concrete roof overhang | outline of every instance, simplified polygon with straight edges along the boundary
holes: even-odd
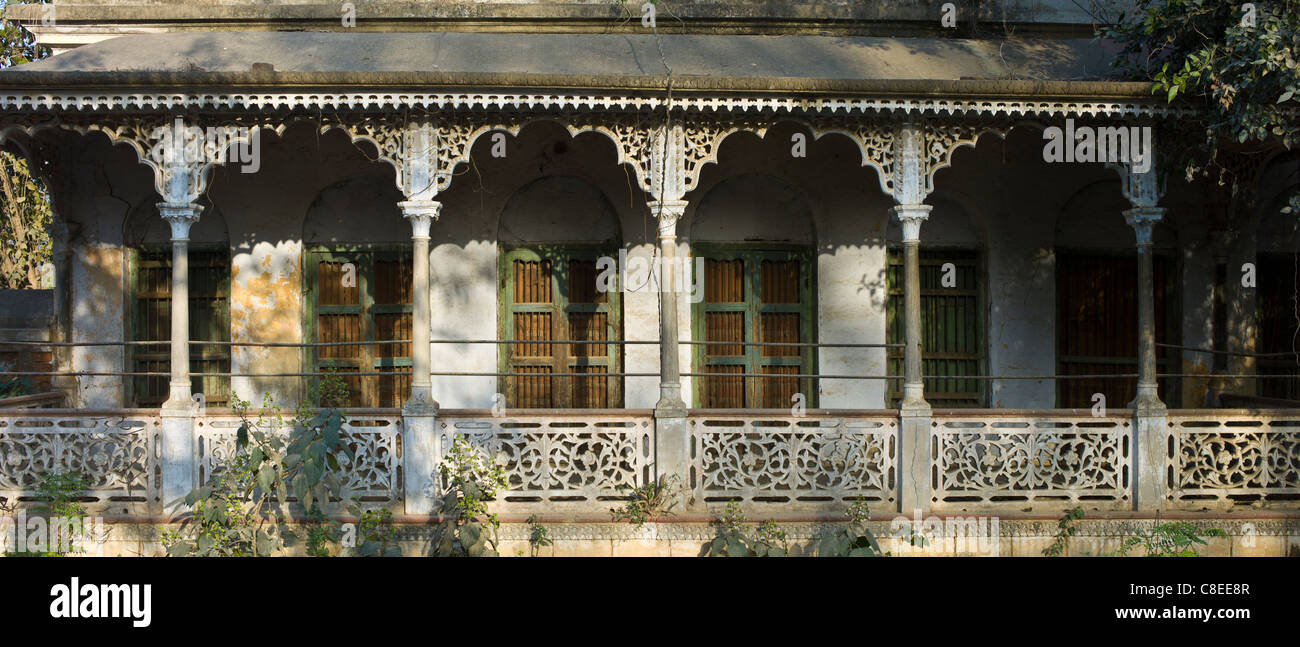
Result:
[[[670,67],[673,92],[781,95],[894,96],[1155,102],[1150,84],[1107,80],[1109,52],[1105,44],[1087,40],[986,40],[861,37],[702,35],[655,35],[595,34],[219,32],[130,35],[82,47],[56,57],[0,71],[0,92],[78,92],[94,89],[210,92],[218,88],[268,89],[437,88],[585,90],[659,95],[667,90]]]

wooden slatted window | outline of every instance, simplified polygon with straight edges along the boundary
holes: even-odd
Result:
[[[924,376],[983,376],[985,351],[982,271],[978,251],[967,249],[924,250],[920,251],[921,329],[922,372],[926,398],[935,408],[985,407],[986,380],[951,378],[930,378]],[[906,343],[903,300],[904,270],[902,249],[890,249],[887,277],[888,294],[887,309],[887,341],[892,344]],[[904,372],[904,348],[888,348],[888,375],[902,376]],[[902,379],[889,380],[889,406],[897,407],[902,397]],[[943,286],[944,264],[953,263],[953,287]]]
[[[696,372],[712,374],[696,378],[696,402],[702,408],[790,408],[794,394],[804,393],[806,405],[815,407],[817,387],[815,378],[774,378],[746,377],[742,374],[809,375],[816,371],[816,353],[813,347],[787,346],[744,346],[754,342],[781,343],[811,343],[814,338],[811,252],[803,248],[757,249],[697,244],[693,252],[704,259],[704,300],[693,305],[693,338],[713,343],[694,346]]]
[[[315,251],[310,254],[308,265],[314,336],[315,342],[337,342],[407,340],[412,339],[412,259],[410,251]],[[348,376],[349,373],[393,373],[411,370],[410,347],[408,343],[320,347],[308,352],[316,371],[335,371],[342,376],[349,392],[347,407],[399,408],[409,395],[410,375]]]
[[[189,338],[193,341],[230,341],[229,305],[231,266],[229,250],[193,248],[189,249]],[[172,251],[170,247],[138,249],[134,255],[134,283],[130,318],[132,339],[138,341],[169,341],[171,333],[171,293]],[[231,372],[230,347],[190,345],[190,372],[195,373],[227,373]],[[136,407],[160,407],[169,396],[168,376],[131,378],[130,399]],[[130,349],[131,364],[136,372],[170,372],[170,347],[166,344],[157,346],[137,346]],[[230,377],[192,377],[192,393],[202,393],[207,406],[229,406]]]
[[[621,302],[618,291],[598,291],[597,258],[603,255],[617,257],[617,253],[579,246],[549,246],[505,250],[501,264],[501,339],[523,341],[569,340],[594,343],[551,344],[547,343],[511,344],[502,346],[501,363],[503,373],[526,373],[530,375],[503,377],[500,382],[507,406],[519,408],[619,408],[623,402],[623,378],[598,376],[621,371],[622,348],[617,344],[601,343],[621,339]],[[589,374],[597,377],[544,377],[558,373]]]
[[[1257,260],[1259,353],[1291,353],[1297,351],[1297,308],[1296,299],[1300,260],[1296,254],[1260,254]],[[1264,397],[1294,400],[1300,400],[1300,366],[1295,355],[1259,358],[1257,365],[1259,375],[1291,375],[1292,379],[1259,379],[1259,394]]]
[[[1057,286],[1057,370],[1059,375],[1134,374],[1138,372],[1138,321],[1136,256],[1100,255],[1058,251],[1056,264]],[[1108,407],[1124,407],[1136,394],[1136,378],[1057,379],[1057,406],[1064,408],[1089,408],[1093,406],[1093,393],[1103,393]],[[1173,291],[1172,260],[1158,255],[1153,258],[1156,343],[1177,338],[1176,321],[1167,316],[1167,304]],[[1173,392],[1177,381],[1167,379],[1160,382],[1160,397],[1167,402],[1175,402]],[[1170,352],[1157,348],[1158,372],[1167,372]]]

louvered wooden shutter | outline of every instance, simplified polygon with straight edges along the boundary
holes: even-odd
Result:
[[[314,294],[315,341],[325,343],[397,340],[409,340],[412,336],[412,260],[409,252],[333,252],[312,253],[314,275],[311,280]],[[410,375],[347,376],[360,373],[394,373],[411,370],[410,347],[409,343],[318,347],[314,353],[316,370],[340,373],[348,389],[348,399],[341,404],[349,407],[400,408],[404,403],[410,389]],[[350,263],[356,280],[346,282]]]
[[[606,342],[620,338],[618,293],[598,291],[596,259],[599,253],[590,249],[559,246],[540,249],[513,249],[503,253],[503,335],[506,340],[532,341],[568,340],[576,342]],[[605,408],[622,406],[622,379],[614,377],[545,377],[554,374],[578,374],[600,376],[619,371],[621,348],[608,343],[518,344],[504,346],[503,372],[530,374],[504,378],[507,406],[523,408]]]
[[[701,245],[694,252],[704,258],[704,300],[695,306],[695,335],[710,343],[696,348],[696,360],[701,372],[711,374],[698,379],[697,400],[704,408],[790,408],[794,393],[804,393],[808,404],[815,400],[816,385],[812,378],[745,378],[743,374],[787,375],[810,374],[815,366],[813,349],[799,346],[743,346],[747,343],[807,343],[812,337],[811,260],[804,250],[779,251],[742,249]]]

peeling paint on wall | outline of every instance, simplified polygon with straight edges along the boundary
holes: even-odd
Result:
[[[303,305],[301,260],[303,247],[300,241],[281,241],[275,244],[259,241],[250,251],[233,254],[230,303],[231,339],[235,342],[301,342]],[[302,352],[295,348],[233,347],[232,352],[232,373],[291,373],[300,371]],[[293,406],[300,398],[301,380],[290,378],[236,377],[232,380],[232,390],[242,399],[260,404],[264,393],[270,392],[273,401],[282,406]]]
[[[125,339],[124,295],[126,254],[122,247],[115,245],[94,244],[80,246],[73,252],[72,289],[72,311],[73,341],[96,342],[119,341]],[[77,377],[77,394],[74,401],[77,408],[118,408],[124,406],[124,378],[109,376]],[[77,371],[100,372],[123,371],[125,366],[125,349],[119,346],[74,347],[72,354],[72,370]]]

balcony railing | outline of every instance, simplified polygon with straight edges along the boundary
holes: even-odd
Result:
[[[1127,410],[1096,417],[1086,410],[967,410],[933,411],[918,456],[907,456],[903,435],[910,433],[896,411],[809,410],[804,416],[768,410],[693,410],[687,413],[688,473],[678,474],[697,511],[706,513],[733,499],[764,513],[826,516],[861,496],[878,512],[899,511],[912,494],[930,511],[1053,512],[1080,505],[1091,510],[1155,510],[1294,509],[1300,505],[1300,410],[1170,410],[1158,442],[1142,448]],[[402,511],[408,502],[408,472],[432,475],[456,438],[504,467],[508,485],[492,506],[507,515],[542,513],[589,519],[606,515],[628,491],[664,476],[655,464],[657,421],[650,410],[536,410],[497,415],[485,410],[443,410],[435,417],[436,451],[421,462],[405,451],[414,433],[398,410],[348,410],[344,435],[356,457],[340,465],[350,493],[364,504]],[[89,502],[115,514],[156,514],[162,511],[161,482],[175,470],[184,470],[190,484],[200,484],[232,454],[239,421],[232,413],[211,410],[190,419],[194,456],[174,464],[162,458],[163,426],[157,411],[12,410],[0,412],[0,498],[31,501],[42,475],[73,470],[90,478]],[[1140,475],[1154,474],[1156,500],[1141,500]]]

